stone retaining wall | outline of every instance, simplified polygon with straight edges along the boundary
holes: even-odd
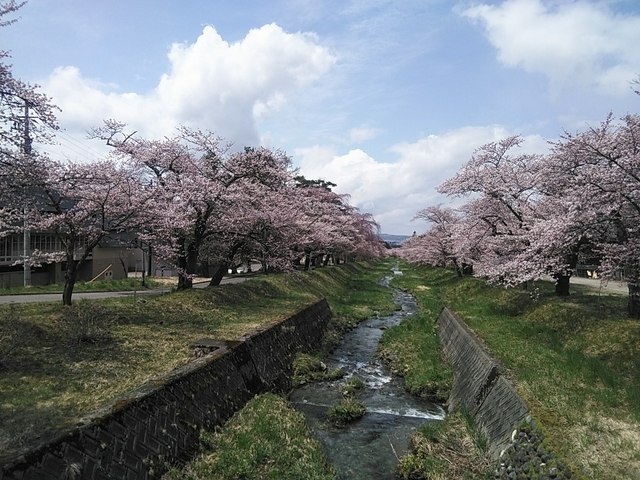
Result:
[[[510,445],[513,431],[524,421],[530,419],[530,413],[527,406],[507,379],[502,376],[503,366],[493,358],[481,342],[455,314],[445,307],[438,318],[440,338],[445,354],[455,367],[455,374],[450,399],[450,409],[462,405],[474,418],[476,423],[487,439],[492,457],[498,458],[501,452]]]
[[[37,446],[7,457],[0,457],[0,479],[45,480],[74,478],[95,480],[110,479],[134,480],[159,478],[170,463],[189,457],[197,447],[200,428],[211,428],[222,424],[255,395],[267,391],[281,392],[290,388],[293,356],[298,352],[309,352],[318,346],[331,314],[328,304],[324,299],[285,319],[266,325],[235,342],[221,342],[220,347],[211,353],[192,362],[131,392],[108,409],[94,414]]]

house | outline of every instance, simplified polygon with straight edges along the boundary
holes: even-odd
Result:
[[[136,244],[132,234],[116,234],[104,238],[88,257],[78,276],[78,280],[88,281],[94,279],[98,280],[126,278],[130,272],[141,270],[143,265],[142,259],[143,255],[142,249]],[[11,234],[0,238],[0,288],[10,288],[24,285],[24,269],[22,263],[15,264],[22,261],[24,253],[24,234]],[[63,282],[66,268],[66,261],[45,264],[31,268],[31,285],[44,285]],[[46,253],[58,252],[63,250],[60,240],[54,233],[41,232],[28,234],[30,252],[37,250]]]

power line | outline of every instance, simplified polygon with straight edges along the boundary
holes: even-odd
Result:
[[[106,155],[93,149],[89,146],[69,135],[63,131],[57,131],[52,128],[47,126],[56,138],[56,143],[64,148],[73,152],[79,156],[90,161],[94,161],[104,157]],[[40,147],[41,151],[53,156],[53,152],[49,149]],[[63,156],[66,153],[61,152]]]
[[[81,149],[90,154],[95,155],[103,158],[104,154],[97,151],[64,132],[65,131],[53,131],[57,137],[59,135],[65,138],[70,142],[77,145]]]
[[[68,149],[89,160],[97,160],[105,155],[82,143],[66,133],[62,131],[56,131],[49,127],[52,133],[56,138],[57,142],[56,143]]]

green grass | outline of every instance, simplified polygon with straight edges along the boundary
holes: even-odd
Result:
[[[435,320],[443,306],[443,299],[436,285],[448,282],[448,273],[432,279],[433,287],[424,285],[424,274],[403,265],[403,276],[393,279],[393,285],[412,292],[418,301],[419,312],[406,320],[398,326],[386,330],[381,339],[378,353],[389,365],[394,373],[404,376],[406,389],[413,394],[441,404],[447,402],[453,377],[453,370],[443,356],[437,332]]]
[[[74,286],[74,293],[85,292],[102,292],[125,291],[143,290],[145,289],[162,287],[166,285],[152,277],[145,279],[145,286],[142,286],[142,278],[130,278],[115,280],[106,280],[90,282],[86,281],[79,281]],[[0,289],[0,295],[37,294],[58,293],[62,294],[64,287],[63,283],[58,284],[42,285],[37,285],[26,287],[16,287]]]
[[[303,415],[289,407],[284,398],[271,394],[265,394],[255,398],[231,419],[223,430],[217,433],[203,432],[201,437],[204,451],[184,468],[180,470],[176,469],[162,477],[166,480],[195,480],[236,479],[255,480],[272,479],[329,480],[335,478],[335,474],[327,464],[320,445],[311,435]]]
[[[457,278],[453,273],[444,270],[403,265],[404,276],[396,279],[394,284],[414,292],[424,310],[420,313],[430,315],[420,330],[427,336],[433,331],[433,323],[442,305],[448,305],[479,335],[493,353],[505,366],[518,391],[532,409],[533,415],[545,432],[549,445],[585,478],[598,479],[640,478],[640,321],[626,318],[626,298],[618,295],[596,295],[587,287],[572,285],[572,293],[567,299],[555,296],[551,282],[538,282],[539,300],[533,300],[531,292],[521,289],[504,289],[487,286],[482,280],[473,278]],[[395,362],[407,378],[420,378],[425,375],[421,370],[432,368],[428,360],[424,363],[410,346],[404,354],[390,329],[384,339],[387,356],[396,354],[393,348],[401,350]],[[428,379],[418,382],[418,387],[428,384]],[[406,334],[405,341],[414,338],[414,334]]]
[[[489,480],[495,477],[492,462],[488,456],[486,443],[474,427],[469,415],[461,410],[447,416],[444,421],[433,421],[425,423],[412,437],[411,442],[412,452],[402,457],[399,463],[398,472],[400,478],[404,480],[420,479],[435,480],[459,479],[466,480]]]
[[[296,387],[310,382],[333,381],[342,378],[344,374],[340,368],[332,371],[328,371],[326,366],[317,355],[313,355],[304,353],[301,353],[295,356],[293,364],[294,372],[292,382],[293,386]]]
[[[350,264],[291,274],[262,276],[243,283],[134,299],[130,297],[95,301],[105,317],[103,328],[106,334],[96,343],[77,343],[60,324],[65,308],[59,303],[23,304],[12,306],[0,306],[0,334],[13,315],[29,334],[23,337],[21,345],[0,362],[0,452],[18,448],[44,432],[71,424],[80,416],[110,404],[130,390],[192,360],[195,353],[187,346],[194,340],[204,337],[233,340],[265,323],[284,318],[322,297],[326,297],[334,313],[332,333],[326,344],[331,346],[339,332],[352,327],[359,321],[381,312],[393,311],[390,291],[376,284],[388,269],[388,263],[381,262],[373,264]]]
[[[359,419],[363,417],[366,411],[365,407],[362,403],[351,397],[348,397],[341,400],[336,404],[329,408],[327,415],[329,421],[336,425],[344,425]]]
[[[365,382],[358,377],[352,376],[347,379],[340,388],[340,390],[344,396],[349,397],[355,396],[357,392],[362,391],[365,387]]]

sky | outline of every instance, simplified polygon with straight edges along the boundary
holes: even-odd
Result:
[[[13,16],[18,22],[0,29],[0,49],[11,50],[14,77],[36,84],[60,107],[57,144],[37,147],[54,157],[86,162],[99,158],[109,150],[100,141],[87,139],[87,131],[109,118],[126,122],[130,130],[150,139],[172,135],[179,124],[214,131],[238,148],[258,145],[285,150],[303,176],[336,182],[335,192],[349,194],[351,204],[374,215],[384,233],[401,234],[425,231],[426,225],[412,218],[421,208],[453,201],[437,193],[437,186],[454,175],[481,145],[517,134],[525,137],[522,153],[542,153],[565,131],[574,133],[604,120],[610,111],[617,117],[640,111],[640,97],[634,93],[632,82],[640,76],[640,3],[636,0],[515,0],[491,1],[411,0],[192,0],[30,0]]]

